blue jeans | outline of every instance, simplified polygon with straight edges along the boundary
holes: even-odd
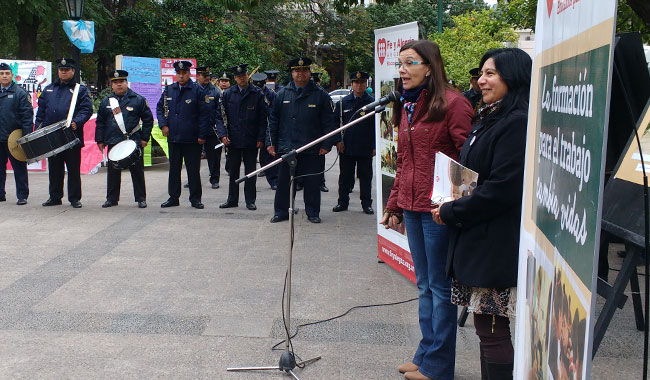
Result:
[[[414,265],[417,286],[419,291],[419,321],[422,337],[412,362],[419,366],[419,370],[423,375],[436,380],[452,380],[454,375],[456,344],[456,327],[457,307],[450,302],[451,279],[447,278],[445,271],[446,259],[448,247],[448,234],[447,227],[434,222],[430,212],[416,212],[404,210],[404,217],[409,245]]]

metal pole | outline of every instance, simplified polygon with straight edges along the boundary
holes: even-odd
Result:
[[[437,23],[438,29],[438,33],[442,33],[442,23],[443,15],[442,0],[438,0],[438,18]]]
[[[74,79],[75,83],[80,83],[80,49],[75,46],[73,46],[73,58],[75,61],[75,70]]]

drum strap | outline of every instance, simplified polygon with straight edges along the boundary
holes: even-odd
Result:
[[[79,83],[75,83],[75,85],[67,117],[66,124],[66,128],[70,126],[73,118],[77,100],[80,87]]]
[[[134,130],[127,134],[125,124],[123,118],[122,111],[120,107],[117,99],[113,97],[109,97],[109,104],[111,108],[114,118],[119,128],[125,136],[129,136],[139,130],[139,124]]]

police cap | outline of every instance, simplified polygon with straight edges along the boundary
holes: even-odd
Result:
[[[298,57],[293,59],[288,62],[288,70],[292,70],[300,68],[310,68],[311,63],[312,65],[312,60],[308,58],[304,57]]]
[[[279,71],[277,70],[268,70],[263,72],[266,73],[269,80],[276,80],[278,77]]]
[[[9,70],[11,70],[10,66],[6,63],[2,62],[4,63],[0,63],[0,71]]]
[[[264,73],[256,73],[251,76],[253,83],[261,87],[266,83],[267,75]]]
[[[65,57],[56,60],[57,66],[57,68],[74,68],[76,63],[76,61],[74,59],[70,58],[65,58]]]
[[[350,74],[350,80],[353,81],[366,81],[369,79],[369,75],[367,72],[359,71],[355,71]]]
[[[113,70],[109,75],[111,81],[116,80],[126,80],[128,76],[128,72],[124,70]]]
[[[230,79],[224,71],[222,75],[222,76],[217,79],[220,80],[230,81]]]
[[[201,66],[196,68],[196,72],[197,74],[210,75],[210,67],[208,66]]]
[[[469,75],[470,73],[471,78],[479,78],[480,76],[480,69],[478,68],[471,68],[473,69],[469,70]]]
[[[188,61],[178,61],[173,64],[175,71],[186,70],[190,70],[190,69],[192,66],[192,62]]]
[[[247,74],[248,72],[248,64],[241,64],[231,67],[231,70],[235,76]]]

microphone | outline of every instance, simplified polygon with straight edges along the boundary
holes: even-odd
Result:
[[[374,110],[377,106],[381,106],[398,100],[401,96],[399,92],[395,91],[392,91],[392,92],[388,94],[376,101],[368,104],[364,106],[361,108],[361,112],[365,112],[370,110]]]

